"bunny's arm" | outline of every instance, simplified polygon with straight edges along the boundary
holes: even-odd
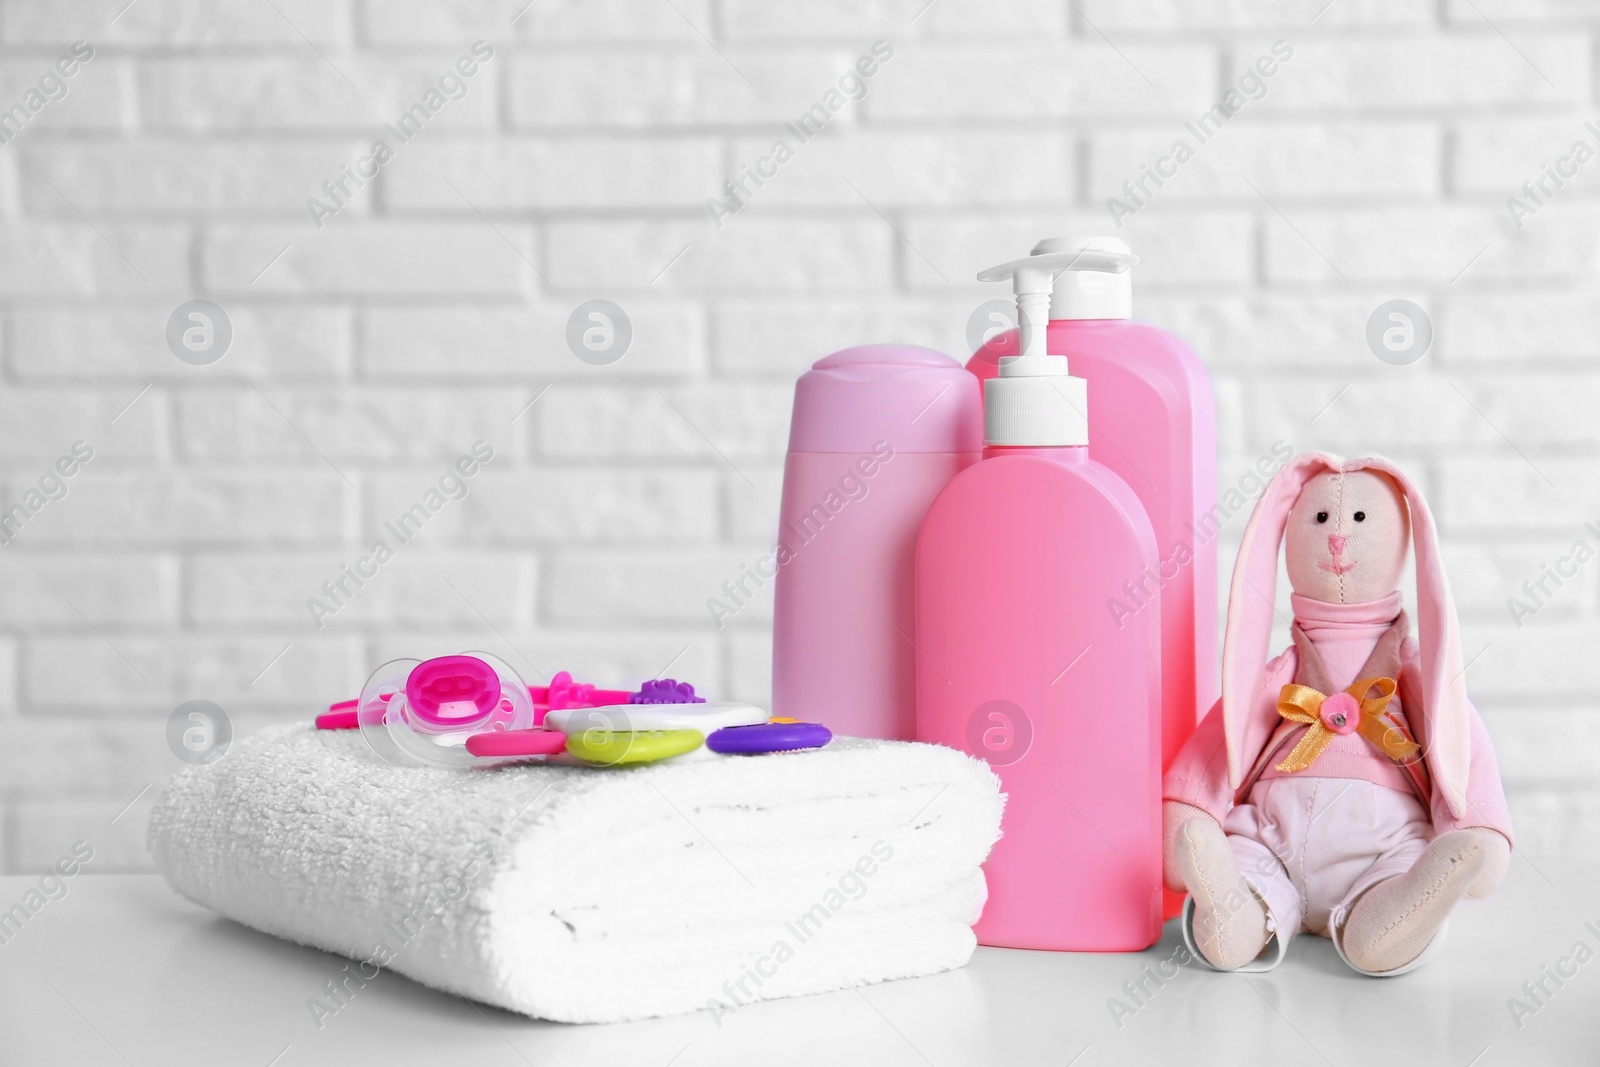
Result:
[[[1220,698],[1184,744],[1163,778],[1163,802],[1177,802],[1203,811],[1220,823],[1232,806],[1233,794],[1228,782],[1228,768],[1222,709]]]
[[[1227,746],[1222,702],[1218,700],[1180,750],[1163,778],[1163,800],[1185,804],[1209,814],[1220,823],[1233,806],[1234,790],[1229,780]],[[1277,695],[1283,684],[1293,677],[1297,657],[1292,646],[1266,664],[1262,690],[1248,711],[1252,723],[1242,732],[1256,750],[1239,753],[1240,766],[1247,769],[1255,763],[1277,720],[1276,709]]]
[[[1179,871],[1178,840],[1183,827],[1193,819],[1210,819],[1220,825],[1231,804],[1231,793],[1227,788],[1227,766],[1221,704],[1219,699],[1181,749],[1163,780],[1162,823],[1162,866],[1165,886],[1171,891],[1182,892],[1187,888]]]
[[[1442,797],[1436,794],[1432,801],[1433,821],[1436,833],[1443,833],[1452,829],[1483,827],[1499,832],[1509,843],[1513,842],[1512,827],[1496,756],[1488,732],[1478,711],[1469,701],[1467,707],[1471,733],[1471,759],[1466,795],[1467,809],[1459,820],[1452,816]]]
[[[1476,707],[1468,700],[1466,710],[1469,725],[1470,763],[1465,791],[1466,809],[1459,818],[1452,814],[1439,789],[1435,788],[1431,800],[1431,816],[1436,835],[1452,830],[1480,827],[1496,831],[1510,843],[1513,839],[1511,822],[1495,751],[1486,727]],[[1422,708],[1420,660],[1415,642],[1408,639],[1402,647],[1399,692],[1402,704],[1405,708]]]
[[[1163,780],[1162,826],[1163,836],[1163,872],[1167,887],[1174,891],[1184,891],[1176,860],[1178,835],[1184,825],[1194,818],[1209,818],[1220,825],[1233,805],[1235,791],[1229,782],[1226,732],[1221,700],[1217,701],[1176,755]],[[1247,737],[1264,739],[1254,744],[1259,748],[1270,735],[1276,695],[1282,684],[1294,675],[1296,656],[1292,647],[1266,665],[1263,691],[1248,712],[1256,719],[1267,718],[1244,732]],[[1242,765],[1251,767],[1259,756],[1259,752],[1242,753]]]
[[[1440,790],[1435,786],[1430,806],[1435,836],[1454,830],[1468,830],[1481,837],[1490,858],[1468,891],[1468,898],[1479,899],[1489,896],[1503,880],[1509,868],[1513,838],[1510,818],[1496,756],[1487,730],[1477,709],[1468,700],[1465,711],[1468,720],[1470,755],[1465,810],[1459,818],[1453,815]],[[1401,650],[1402,665],[1399,686],[1402,705],[1421,709],[1419,658],[1415,644],[1408,640]]]

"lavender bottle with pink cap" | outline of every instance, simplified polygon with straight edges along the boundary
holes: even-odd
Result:
[[[983,431],[982,400],[976,381],[958,362],[935,350],[913,346],[873,345],[844,349],[819,361],[797,382],[783,488],[778,539],[773,658],[773,715],[825,723],[838,735],[910,740],[915,737],[915,651],[913,628],[913,560],[917,532],[935,496],[957,473],[981,458]]]

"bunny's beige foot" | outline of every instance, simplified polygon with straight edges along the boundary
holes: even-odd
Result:
[[[1195,944],[1207,961],[1220,970],[1234,970],[1256,959],[1270,939],[1265,906],[1240,876],[1233,852],[1221,827],[1211,818],[1193,818],[1178,830],[1175,858],[1181,880],[1195,900],[1193,927]]]
[[[1394,971],[1418,958],[1434,938],[1457,902],[1472,888],[1492,854],[1481,832],[1469,829],[1447,832],[1430,843],[1407,873],[1382,881],[1359,897],[1343,927],[1342,947],[1349,960],[1362,970],[1379,974]]]

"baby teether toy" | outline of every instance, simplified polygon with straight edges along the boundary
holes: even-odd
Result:
[[[549,685],[545,687],[530,687],[530,694],[536,706],[536,722],[540,722],[548,711],[562,709],[588,707],[628,702],[637,694],[628,690],[598,689],[593,684],[576,682],[567,671],[559,671],[552,677]]]
[[[631,704],[705,704],[705,698],[695,694],[694,687],[689,683],[668,678],[648,681],[642,684],[639,690],[627,696],[627,702]]]
[[[571,734],[592,729],[619,731],[694,729],[706,734],[727,727],[752,725],[768,722],[764,710],[747,704],[730,702],[708,703],[703,701],[696,703],[637,703],[587,708],[553,710],[545,716],[546,726]]]
[[[762,724],[733,726],[715,730],[706,738],[706,747],[719,754],[756,754],[823,747],[832,739],[831,731],[819,724],[798,722],[767,722]]]
[[[576,681],[568,671],[559,671],[552,677],[548,686],[528,686],[527,690],[534,707],[534,724],[541,724],[547,711],[625,704],[704,703],[704,698],[696,696],[692,684],[671,679],[659,679],[645,682],[638,691],[596,688],[593,684]],[[357,711],[359,700],[351,699],[331,704],[327,711],[316,718],[315,723],[317,729],[355,729],[359,725]]]
[[[622,731],[618,730],[586,729],[567,736],[566,749],[572,756],[589,764],[605,766],[651,762],[683,754],[700,747],[704,739],[700,731],[691,729]]]
[[[691,684],[668,678],[645,681],[637,691],[600,689],[559,671],[546,687],[527,687],[508,664],[486,653],[472,652],[423,660],[398,658],[375,669],[357,699],[335,703],[315,721],[319,730],[357,729],[378,756],[398,765],[467,769],[540,758],[599,767],[654,762],[696,752],[696,758],[822,747],[832,736],[824,726],[785,719],[771,720],[761,708],[737,702],[708,702]]]
[[[466,750],[474,756],[482,758],[496,758],[551,755],[564,751],[567,738],[564,733],[539,727],[531,729],[519,730],[494,730],[469,736],[465,743]]]

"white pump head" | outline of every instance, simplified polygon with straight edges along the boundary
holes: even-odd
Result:
[[[1131,275],[1128,270],[1139,261],[1125,241],[1111,236],[1068,237],[1041,240],[1033,249],[1034,256],[1064,254],[1075,262],[1060,273],[1052,294],[1049,317],[1053,320],[1131,319]]]
[[[1015,260],[986,270],[977,275],[980,281],[1012,280],[1017,298],[1021,355],[1000,358],[998,376],[985,382],[985,440],[989,446],[1086,446],[1088,438],[1086,381],[1070,376],[1067,357],[1046,354],[1048,305],[1055,276],[1090,255],[1046,254]]]

